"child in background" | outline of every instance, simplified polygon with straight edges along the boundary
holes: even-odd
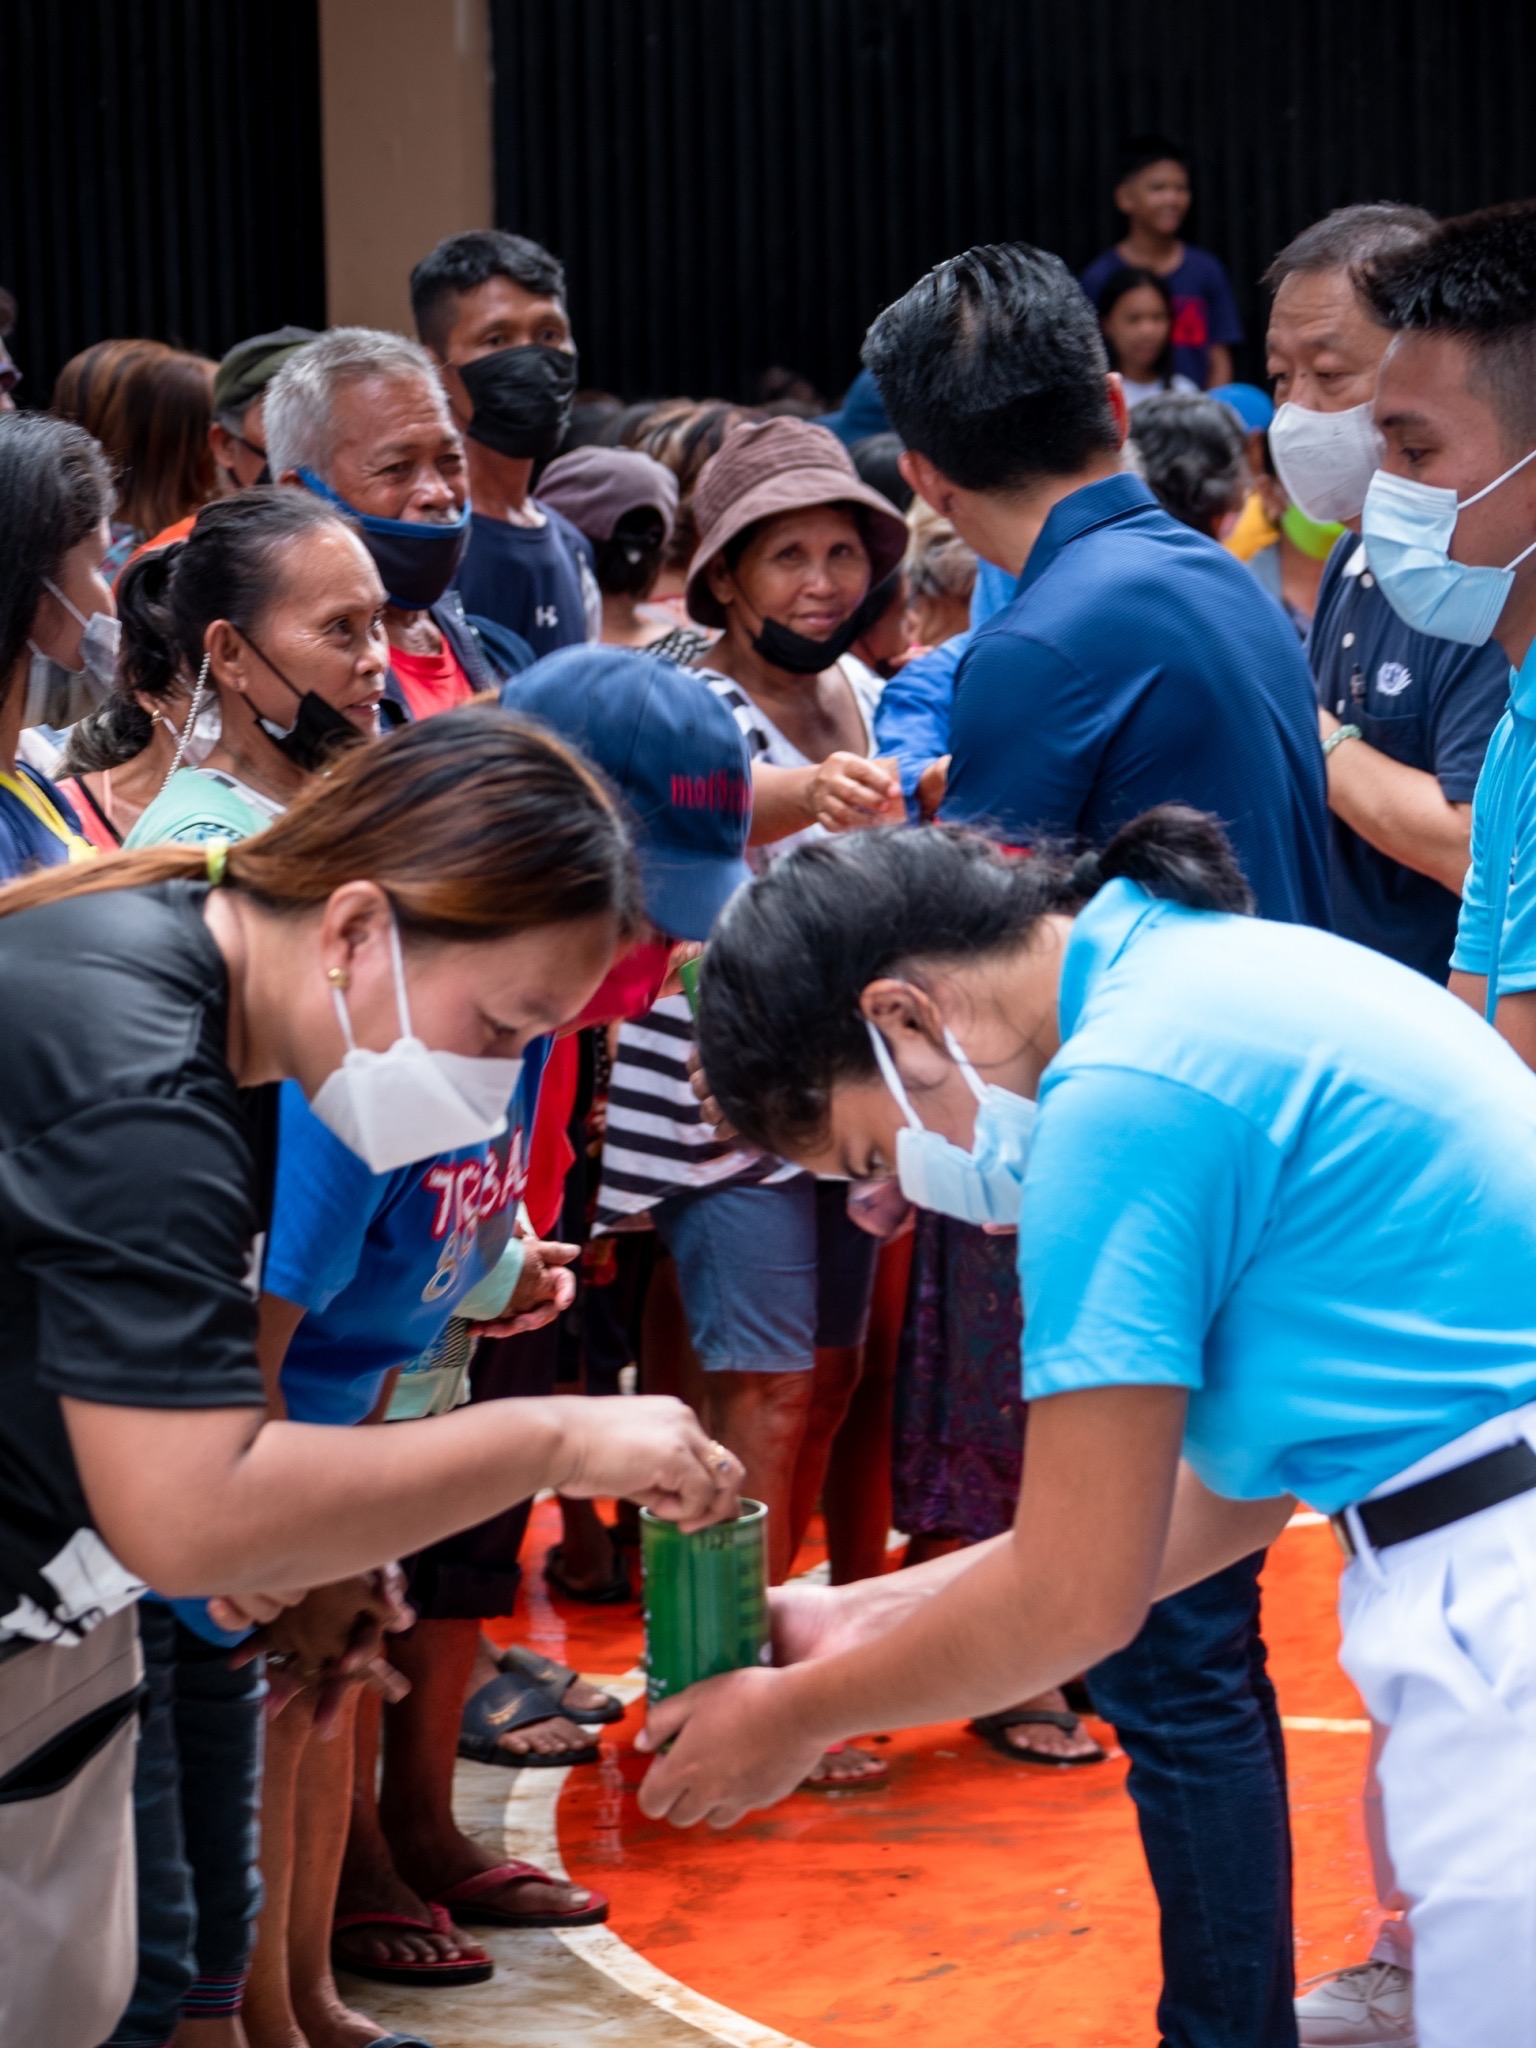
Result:
[[[1120,374],[1127,405],[1132,408],[1146,398],[1168,391],[1196,394],[1198,387],[1190,378],[1174,370],[1172,339],[1175,317],[1172,296],[1165,281],[1154,270],[1139,266],[1122,266],[1112,271],[1097,295],[1096,304],[1112,368]]]
[[[1163,136],[1135,137],[1122,151],[1113,198],[1128,227],[1123,239],[1095,259],[1081,275],[1082,287],[1094,303],[1116,268],[1148,268],[1166,283],[1173,305],[1173,370],[1191,379],[1198,389],[1232,380],[1231,346],[1244,338],[1226,271],[1214,254],[1180,240],[1180,231],[1191,201],[1188,161],[1183,150]]]

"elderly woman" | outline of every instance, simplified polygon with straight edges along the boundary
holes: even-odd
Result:
[[[1243,436],[1235,414],[1224,402],[1205,395],[1170,391],[1144,399],[1131,417],[1130,439],[1149,487],[1171,517],[1217,540],[1225,539],[1235,525],[1250,484]]]
[[[687,1001],[670,997],[621,1034],[608,1120],[598,1227],[632,1226],[647,1215],[673,1258],[692,1345],[703,1368],[710,1428],[744,1460],[747,1491],[769,1503],[771,1572],[787,1574],[820,1489],[830,1444],[859,1374],[877,1243],[848,1220],[844,1183],[823,1181],[752,1149],[718,1142],[700,1122],[685,1072],[691,1036]],[[782,418],[736,426],[701,473],[693,502],[700,538],[686,581],[690,616],[721,634],[701,675],[732,710],[753,758],[751,861],[760,868],[800,840],[875,824],[901,812],[896,781],[874,762],[872,678],[845,656],[863,627],[865,599],[903,557],[906,525],[884,498],[861,481],[841,444],[822,427]],[[810,1782],[840,1786],[878,1782],[884,1766],[855,1750],[824,1758]]]

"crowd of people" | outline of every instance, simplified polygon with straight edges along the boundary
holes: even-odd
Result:
[[[720,1826],[788,1794],[886,1786],[873,1731],[957,1719],[1021,1770],[1102,1765],[1089,1705],[1121,1743],[1160,1916],[1168,2048],[1509,2048],[1534,2005],[1536,1318],[1527,1277],[1536,1247],[1536,702],[1536,203],[1439,222],[1407,204],[1350,204],[1297,234],[1268,269],[1267,389],[1232,381],[1241,328],[1221,263],[1183,240],[1188,161],[1150,136],[1127,147],[1115,193],[1127,232],[1081,275],[1023,242],[943,262],[872,323],[855,385],[832,413],[787,374],[755,405],[583,390],[560,260],[501,230],[452,235],[410,277],[417,335],[283,326],[208,360],[150,339],[103,339],[64,366],[46,411],[16,411],[16,367],[0,348],[0,1446],[0,2039],[69,2048],[356,2048],[404,2040],[345,2002],[334,1974],[429,1987],[484,1983],[496,1967],[472,1928],[594,1925],[607,1899],[466,1836],[452,1808],[456,1760],[527,1769],[590,1766],[620,1701],[492,1626],[516,1617],[532,1496],[553,1490],[563,1525],[542,1569],[571,1601],[633,1603],[639,1505],[691,1528],[765,1501],[780,1668],[734,1673],[652,1710],[645,1810]],[[1261,1566],[1298,1499],[1333,1516],[1346,1546],[1343,1658],[1376,1727],[1364,1804],[1383,1919],[1369,1958],[1297,1996],[1284,1742],[1261,1629]],[[831,1587],[791,1578],[819,1508]]]

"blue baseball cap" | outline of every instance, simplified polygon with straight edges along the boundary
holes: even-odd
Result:
[[[703,941],[727,901],[750,876],[744,857],[753,799],[747,742],[726,705],[700,678],[668,661],[616,648],[580,647],[561,650],[539,661],[504,687],[500,703],[511,712],[536,718],[582,750],[609,778],[626,802],[634,837],[647,914],[659,929],[676,939]]]
[[[1271,397],[1259,387],[1248,383],[1235,382],[1212,388],[1205,395],[1223,402],[1235,413],[1245,431],[1267,430],[1274,417],[1275,407]]]
[[[815,423],[826,427],[848,446],[875,435],[890,431],[890,423],[873,374],[867,369],[861,369],[846,393],[841,405],[836,411],[820,416]]]

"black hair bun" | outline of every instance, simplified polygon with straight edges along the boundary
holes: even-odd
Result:
[[[1090,848],[1079,855],[1071,867],[1068,878],[1068,889],[1071,894],[1086,901],[1098,892],[1105,879],[1099,852]]]

